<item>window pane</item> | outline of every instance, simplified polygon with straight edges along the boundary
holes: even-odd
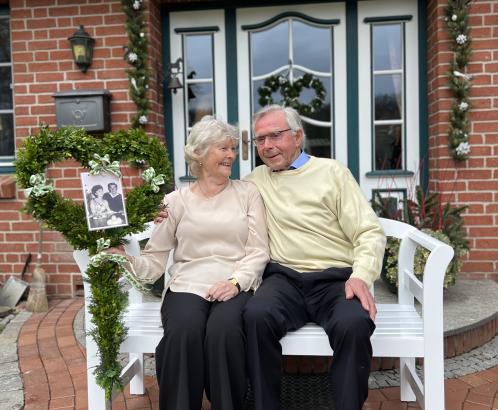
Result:
[[[331,102],[332,90],[331,86],[332,78],[330,77],[318,76],[313,76],[320,81],[325,89],[325,98],[324,96],[321,109],[310,115],[307,117],[317,120],[331,122]],[[304,86],[299,97],[299,102],[309,104],[313,99],[317,97],[315,89],[311,87],[306,89]],[[294,70],[294,78],[299,78],[305,74],[300,70]]]
[[[10,157],[14,157],[14,137],[13,118],[13,114],[0,114],[0,158],[5,156]]]
[[[191,84],[188,88],[188,105],[189,121],[188,126],[191,127],[205,115],[213,115],[214,109],[213,87],[212,83],[203,83],[199,84]]]
[[[294,63],[305,67],[315,71],[330,72],[331,68],[331,39],[332,37],[330,28],[322,28],[311,26],[300,21],[293,20],[293,45]]]
[[[304,128],[306,136],[304,148],[305,152],[317,157],[330,158],[331,156],[331,131],[330,127],[320,127],[312,125],[307,123],[303,123]]]
[[[202,78],[212,78],[212,68],[213,64],[212,57],[212,34],[206,35],[188,35],[185,37],[186,61],[187,68],[186,73],[187,78],[193,78],[197,79]]]
[[[402,169],[402,127],[400,123],[395,125],[379,125],[375,126],[375,169],[379,170]]]
[[[402,75],[394,74],[392,75],[375,75],[374,78],[375,106],[375,120],[401,119],[402,107],[402,92],[401,88],[402,82]]]
[[[259,32],[250,33],[252,65],[252,75],[255,76],[266,74],[276,69],[289,63],[289,48],[288,29],[289,25],[288,21],[284,21],[269,29]]]
[[[11,59],[10,54],[10,38],[9,19],[0,17],[0,62],[10,62]]]
[[[386,70],[401,69],[402,65],[401,30],[401,26],[400,22],[395,24],[377,25],[373,25],[372,30],[373,42],[373,50],[374,70]]]
[[[11,66],[7,67],[0,67],[0,109],[12,109],[13,107],[11,85]]]

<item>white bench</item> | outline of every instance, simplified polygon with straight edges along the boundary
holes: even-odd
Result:
[[[400,359],[401,401],[417,401],[420,406],[428,410],[444,410],[443,303],[443,280],[446,269],[453,256],[453,248],[404,223],[381,218],[381,223],[386,235],[402,239],[399,254],[399,277],[398,304],[377,304],[376,329],[371,339],[374,357],[394,357]],[[130,394],[143,394],[143,353],[153,353],[162,336],[160,313],[160,301],[149,303],[144,302],[141,294],[133,289],[129,293],[129,306],[124,318],[125,325],[128,329],[128,335],[121,347],[121,352],[129,354],[129,362],[122,372],[123,384],[130,383]],[[333,354],[326,335],[321,327],[310,323],[297,331],[289,333],[281,340],[283,355],[329,356]],[[105,402],[104,391],[96,385],[93,369],[98,362],[96,345],[89,335],[86,339],[88,380],[88,403],[91,410],[109,409],[109,403]],[[417,244],[431,251],[425,267],[423,284],[413,275],[413,261]],[[139,241],[150,237],[152,225],[144,232],[133,236],[125,249],[129,255],[139,255]],[[87,251],[74,251],[74,257],[82,273],[86,271],[89,259]],[[91,317],[88,311],[89,287],[85,281],[85,320],[87,333],[91,328]],[[423,358],[423,382],[415,372],[415,358]],[[420,315],[415,308],[415,298],[419,301],[422,307]]]

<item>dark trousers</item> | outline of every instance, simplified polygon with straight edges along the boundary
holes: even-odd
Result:
[[[346,300],[344,286],[351,273],[351,268],[331,268],[320,272],[300,273],[275,263],[270,263],[265,270],[263,283],[246,305],[244,312],[244,318],[248,344],[248,369],[253,390],[256,410],[277,410],[280,406],[281,368],[282,349],[279,341],[288,331],[298,329],[309,321],[315,322],[325,329],[335,356],[330,371],[336,410],[360,410],[368,394],[368,379],[372,354],[370,339],[375,327],[367,312],[363,309],[358,299]]]
[[[202,398],[204,388],[214,410],[242,410],[247,387],[246,360],[246,341],[242,317],[243,307],[252,295],[244,291],[226,302],[210,302],[196,295],[188,293],[177,293],[169,291],[165,296],[161,310],[164,335],[156,349],[156,370],[159,387],[159,402],[161,410],[201,410]]]

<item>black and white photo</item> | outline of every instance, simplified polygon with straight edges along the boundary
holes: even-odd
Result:
[[[81,177],[84,195],[85,208],[88,226],[89,230],[107,229],[124,226],[128,225],[122,186],[121,179],[110,174],[94,175],[87,173],[82,173]]]

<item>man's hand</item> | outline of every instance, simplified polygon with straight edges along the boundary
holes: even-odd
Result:
[[[206,298],[211,301],[217,300],[221,302],[227,301],[237,295],[239,292],[238,288],[230,281],[223,281],[214,284],[208,291]]]
[[[369,314],[373,322],[376,316],[377,311],[373,297],[369,289],[364,281],[358,278],[349,278],[345,284],[345,289],[346,299],[351,299],[356,296],[360,301],[362,306]]]
[[[168,213],[167,209],[164,209],[160,211],[154,220],[154,223],[157,224],[161,223],[164,219],[168,218]]]

